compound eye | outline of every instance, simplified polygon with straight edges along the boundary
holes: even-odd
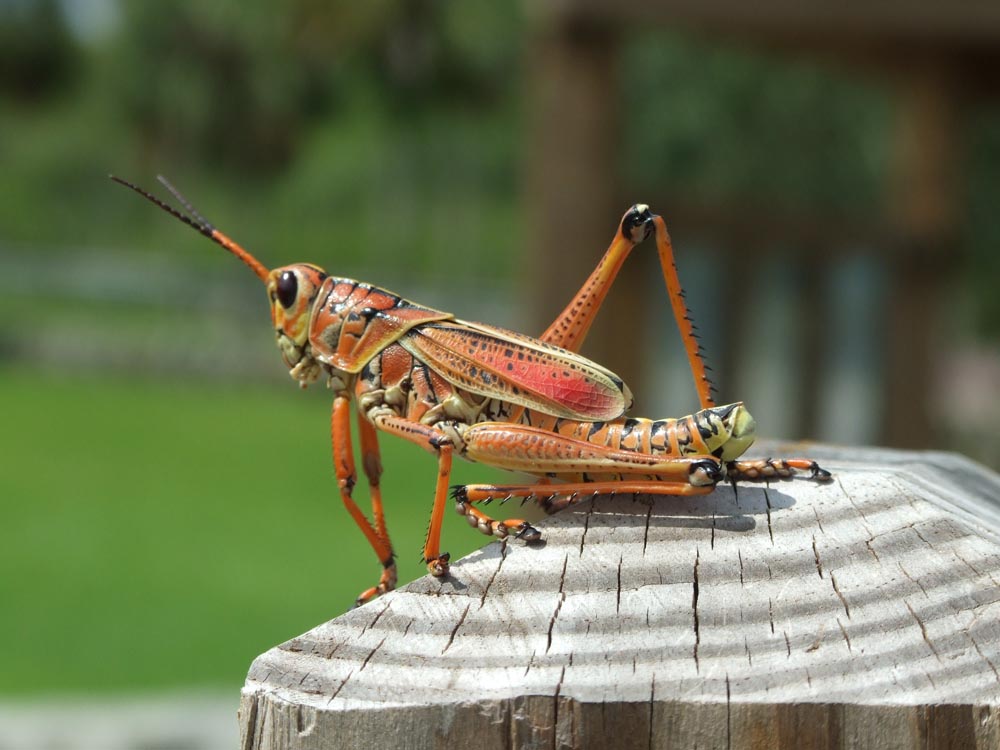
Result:
[[[298,290],[298,282],[296,274],[291,271],[284,271],[278,279],[276,286],[276,291],[277,299],[284,308],[288,309],[293,305],[296,299]]]

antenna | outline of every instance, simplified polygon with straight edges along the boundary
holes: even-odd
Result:
[[[180,203],[191,216],[185,214],[149,192],[115,175],[109,175],[110,179],[132,190],[152,203],[218,244],[237,257],[253,271],[261,280],[266,282],[270,273],[268,269],[237,243],[215,228],[197,212],[176,188],[162,175],[157,178]]]

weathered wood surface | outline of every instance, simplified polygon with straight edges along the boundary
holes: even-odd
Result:
[[[495,543],[454,564],[450,580],[423,579],[270,650],[253,663],[243,692],[240,717],[243,748],[434,747],[521,748],[584,747],[605,744],[615,748],[812,747],[1000,747],[1000,476],[956,455],[772,445],[774,455],[806,452],[826,459],[837,479],[826,486],[799,480],[760,487],[721,488],[706,498],[600,498],[542,522],[543,544]]]

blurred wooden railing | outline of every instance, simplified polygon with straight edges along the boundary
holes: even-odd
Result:
[[[673,218],[687,236],[711,235],[718,238],[722,268],[733,270],[743,284],[751,281],[762,244],[751,240],[768,237],[772,245],[799,238],[794,262],[805,266],[802,299],[816,299],[817,286],[840,247],[865,247],[888,267],[883,292],[885,315],[870,324],[882,348],[878,399],[880,430],[873,441],[900,447],[927,447],[941,442],[930,411],[935,362],[947,341],[941,323],[950,284],[961,263],[956,256],[961,208],[959,134],[965,104],[974,98],[996,97],[1000,62],[1000,5],[980,2],[958,6],[924,0],[900,8],[882,3],[833,7],[774,0],[750,7],[730,0],[703,3],[690,0],[547,2],[529,4],[534,30],[528,54],[530,76],[527,167],[530,256],[537,265],[534,286],[538,326],[543,326],[570,296],[578,279],[567,270],[581,268],[580,253],[601,245],[632,196],[621,199],[620,173],[621,84],[616,72],[621,50],[633,30],[653,27],[694,30],[704,38],[734,40],[801,60],[824,60],[882,83],[896,114],[890,140],[891,160],[883,223],[872,228],[845,227],[829,216],[804,228],[800,220],[783,221],[781,206],[757,206],[752,214],[731,204],[700,211],[667,199],[653,207]],[[640,370],[646,321],[622,291],[613,291],[589,342],[588,353],[627,376]],[[798,377],[803,387],[794,409],[799,421],[791,434],[816,435],[821,342],[830,332],[830,324],[812,303],[800,312],[818,348],[803,360]],[[642,270],[625,267],[619,287],[639,288]],[[738,330],[716,347],[726,352],[738,350]],[[738,364],[724,352],[725,369],[732,373]],[[821,243],[805,242],[819,226]]]

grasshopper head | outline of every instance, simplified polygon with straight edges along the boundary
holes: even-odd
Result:
[[[266,286],[271,304],[271,313],[279,348],[285,363],[290,369],[292,376],[304,386],[318,379],[322,369],[311,354],[308,338],[312,307],[320,287],[327,275],[322,269],[314,265],[301,263],[270,270],[236,242],[218,230],[196,211],[177,189],[161,176],[157,179],[181,204],[187,213],[181,211],[134,184],[112,175],[111,179],[131,189],[160,208],[207,237],[241,260]]]
[[[299,263],[275,269],[269,272],[266,282],[267,291],[271,306],[271,315],[278,346],[285,364],[290,368],[292,376],[304,383],[313,382],[319,375],[319,366],[311,355],[308,337],[312,309],[320,288],[327,275],[321,268],[311,264]]]

